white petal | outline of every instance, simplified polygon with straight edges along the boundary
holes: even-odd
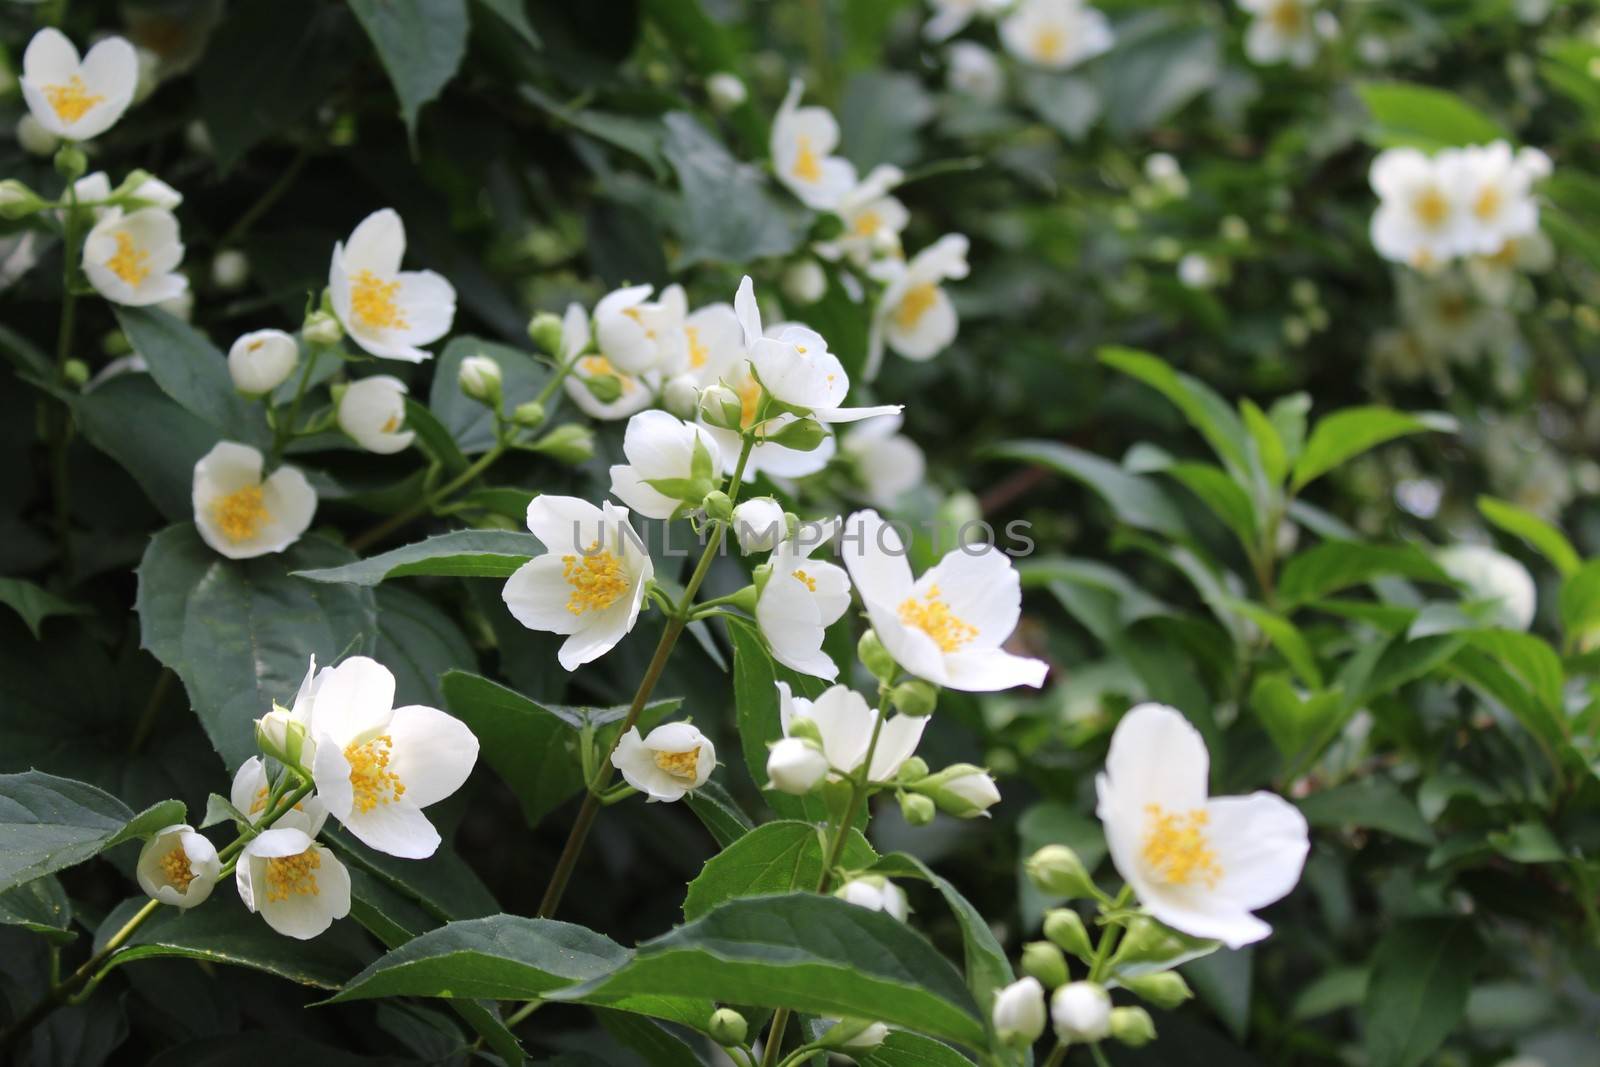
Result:
[[[531,501],[527,511],[527,526],[552,554],[558,555],[584,551],[597,540],[608,541],[604,513],[592,503],[577,497],[543,494]]]
[[[367,810],[353,808],[341,821],[351,833],[370,847],[386,854],[405,859],[421,859],[433,855],[441,842],[440,835],[422,811],[406,797],[377,803]]]
[[[252,815],[252,809],[263,790],[269,787],[264,763],[260,757],[252,756],[243,763],[235,774],[230,790],[230,803],[243,814]]]
[[[905,548],[898,532],[874,510],[864,510],[853,514],[847,519],[840,541],[840,549],[851,579],[865,601],[874,601],[894,609],[912,593],[914,583]]]
[[[347,271],[353,274],[365,270],[381,277],[390,277],[398,273],[406,245],[403,222],[397,212],[388,207],[374,212],[359,223],[344,246],[344,260]]]
[[[311,728],[316,735],[329,737],[341,748],[355,742],[362,742],[379,733],[389,724],[392,715],[395,686],[394,676],[386,667],[369,657],[353,656],[328,671],[319,682]]]
[[[1207,803],[1207,836],[1223,874],[1213,893],[1248,911],[1267,906],[1287,895],[1299,880],[1309,848],[1307,822],[1299,810],[1278,795],[1260,792],[1246,796],[1218,798]]]
[[[1042,686],[1048,671],[1048,665],[1041,660],[1013,655],[998,649],[973,649],[944,654],[944,664],[949,688],[970,692],[993,692],[1024,685],[1036,688]]]
[[[393,743],[390,767],[406,788],[405,799],[419,808],[425,808],[455,793],[467,780],[479,754],[479,741],[464,723],[440,710],[421,705],[408,705],[396,709],[386,731]]]
[[[446,335],[452,326],[456,310],[456,292],[450,282],[435,271],[401,272],[396,276],[400,286],[396,299],[407,323],[406,328],[396,333],[406,344],[419,346],[431,343]]]
[[[511,614],[524,626],[530,629],[560,634],[573,634],[584,624],[582,617],[568,610],[567,605],[572,590],[564,575],[565,564],[556,554],[537,557],[522,566],[507,580],[502,592],[502,598]]]
[[[1015,629],[1020,616],[1020,579],[1009,558],[997,547],[975,545],[956,549],[948,553],[915,584],[916,591],[923,594],[936,585],[941,598],[957,618],[978,630],[978,636],[964,650],[980,647],[994,647],[1005,641]]]
[[[869,773],[871,781],[882,782],[892,778],[904,762],[914,754],[931,716],[916,717],[901,715],[896,715],[886,720],[882,728]]]

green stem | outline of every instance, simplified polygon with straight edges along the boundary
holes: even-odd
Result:
[[[1043,1067],[1057,1067],[1064,1062],[1068,1047],[1066,1043],[1058,1042],[1044,1062]]]
[[[530,1016],[546,1002],[540,1000],[533,1000],[526,1003],[505,1019],[504,1024],[508,1030],[513,1028]]]
[[[1111,925],[1103,931],[1090,965],[1088,980],[1092,982],[1102,982],[1105,976],[1104,971],[1110,960],[1123,931],[1120,925]],[[1108,910],[1114,911],[1124,907],[1131,896],[1132,891],[1130,886],[1125,885]]]
[[[67,201],[63,226],[63,294],[58,330],[55,370],[58,386],[68,389],[67,368],[74,344],[78,246],[80,241],[81,211],[74,182],[68,184]],[[70,577],[74,567],[73,552],[70,535],[70,480],[67,466],[72,427],[70,409],[64,408],[51,415],[51,473],[55,522],[63,559],[63,572]]]
[[[1111,1067],[1098,1042],[1089,1045],[1091,1055],[1095,1061],[1097,1067]]]
[[[314,368],[322,352],[322,345],[309,345],[310,351],[298,381],[295,393],[283,418],[274,425],[274,441],[268,465],[276,466],[281,460],[288,443],[295,434],[295,427],[304,396],[307,392]]]
[[[509,446],[504,441],[498,442],[459,475],[427,495],[417,504],[382,521],[350,541],[350,548],[359,553],[428,512],[439,503],[472,482],[504,454]]]

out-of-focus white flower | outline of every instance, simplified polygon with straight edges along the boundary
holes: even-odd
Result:
[[[591,354],[578,357],[573,370],[562,384],[566,393],[580,409],[592,417],[606,421],[614,421],[632,416],[650,405],[660,385],[660,373],[654,370],[635,376],[620,370],[604,356]],[[600,382],[607,391],[615,389],[615,397],[604,399],[590,386],[591,382]]]
[[[787,683],[778,682],[780,721],[785,736],[816,736],[834,776],[847,777],[857,772],[866,756],[878,714],[860,694],[843,685],[832,685],[814,701],[793,695]],[[928,721],[928,716],[896,715],[885,720],[868,769],[868,782],[879,783],[892,780],[905,762],[913,756]]]
[[[30,113],[22,116],[16,124],[15,133],[19,146],[28,154],[41,157],[53,155],[60,143],[60,139]]]
[[[840,443],[841,453],[853,462],[854,470],[864,489],[866,499],[877,507],[892,508],[904,493],[923,483],[926,471],[926,459],[920,447],[909,437],[899,432],[903,422],[903,415],[893,414],[864,421],[844,434]]]
[[[1000,39],[1005,48],[1019,59],[1050,70],[1066,70],[1109,50],[1115,41],[1108,22],[1100,11],[1078,0],[1020,0],[999,23]]]
[[[1273,65],[1286,62],[1297,68],[1308,68],[1316,57],[1319,38],[1313,15],[1316,0],[1238,0],[1240,8],[1254,16],[1246,33],[1244,45],[1247,58],[1259,65]]]
[[[1453,268],[1435,274],[1401,273],[1397,279],[1397,302],[1404,321],[1419,344],[1429,352],[1463,362],[1475,361],[1485,354],[1501,350],[1511,341],[1516,329],[1514,318],[1504,309],[1491,306],[1480,300],[1470,284],[1460,272]]]
[[[1177,265],[1177,276],[1181,284],[1190,289],[1209,289],[1218,282],[1218,273],[1211,259],[1202,253],[1192,252],[1184,255]]]
[[[991,50],[974,42],[957,40],[946,49],[946,84],[950,91],[966,95],[983,104],[992,105],[1000,102],[1005,90],[1005,76],[999,60]]]
[[[177,219],[171,212],[157,208],[146,208],[127,214],[114,207],[103,215],[85,239],[82,252],[82,267],[85,275],[100,295],[111,302],[127,306],[150,306],[178,297],[188,289],[188,281],[177,269],[184,255]]]
[[[407,388],[400,379],[386,375],[376,375],[357,380],[346,387],[338,403],[337,418],[340,428],[366,450],[380,454],[393,454],[408,448],[415,436],[413,431],[403,429],[406,414],[405,399]]]
[[[786,299],[800,305],[808,305],[820,300],[827,290],[827,276],[821,265],[814,259],[805,258],[792,263],[785,271],[779,285]]]
[[[250,265],[248,257],[241,251],[234,249],[219,251],[213,258],[211,266],[211,275],[213,283],[220,289],[227,291],[235,291],[243,287],[249,279]]]
[[[642,285],[616,290],[600,300],[595,309],[595,332],[600,351],[615,367],[632,374],[655,370],[673,370],[689,360],[685,330],[687,310],[686,298],[681,286],[671,285],[662,290],[657,301],[648,301],[654,287]]]
[[[993,1022],[996,1034],[1003,1043],[1020,1046],[1030,1045],[1042,1035],[1047,1023],[1047,1016],[1044,989],[1038,980],[1032,977],[1025,977],[1008,985],[996,992],[992,1013]]]
[[[497,407],[502,383],[502,372],[499,363],[489,355],[475,354],[463,358],[458,370],[458,385],[468,398]]]
[[[888,253],[898,256],[901,234],[910,219],[908,209],[889,192],[904,179],[903,171],[891,165],[883,164],[875,168],[841,198],[835,209],[843,225],[842,234],[830,241],[818,242],[815,247],[818,254],[829,260],[837,260],[843,257],[862,267]]]
[[[541,495],[528,506],[527,525],[548,551],[520,567],[508,580],[501,595],[512,615],[527,628],[569,636],[558,653],[558,660],[568,672],[605,654],[634,627],[648,582],[653,576],[653,563],[628,522],[628,511],[606,502],[600,507],[576,497]]]
[[[837,890],[834,895],[852,904],[870,910],[883,912],[900,921],[905,921],[909,912],[908,902],[903,890],[888,879],[874,875],[866,875],[848,881]]]
[[[706,495],[715,489],[721,458],[717,442],[704,427],[683,421],[665,411],[653,410],[635,414],[626,427],[623,447],[628,463],[610,467],[611,493],[637,513],[653,519],[671,519],[698,508]]]
[[[1299,879],[1309,846],[1306,820],[1294,806],[1271,793],[1259,792],[1247,796],[1208,798],[1209,755],[1199,734],[1178,710],[1158,704],[1141,704],[1126,713],[1114,732],[1105,770],[1097,779],[1098,808],[1114,863],[1145,909],[1161,922],[1191,936],[1219,940],[1234,949],[1265,938],[1272,929],[1251,913],[1289,894]]]
[[[756,619],[775,660],[801,673],[830,680],[838,676],[838,666],[822,649],[826,628],[843,616],[850,603],[850,583],[845,571],[835,564],[810,558],[811,552],[826,538],[806,536],[813,531],[803,527],[794,538],[786,538],[777,545],[768,562],[771,570],[762,586],[755,608]]]
[[[837,357],[828,350],[827,341],[814,331],[800,325],[781,324],[768,331],[764,330],[751,279],[745,275],[736,294],[734,306],[741,325],[750,361],[763,387],[776,400],[795,407],[810,409],[830,409],[840,407],[848,391],[849,379]]]
[[[271,392],[286,380],[296,367],[299,356],[298,343],[292,335],[278,329],[263,329],[241,335],[230,348],[228,356],[228,367],[235,389],[247,395],[258,396]]]
[[[1454,150],[1449,150],[1433,160],[1415,148],[1391,148],[1376,156],[1369,171],[1369,182],[1381,201],[1371,221],[1370,236],[1375,248],[1384,258],[1425,269],[1447,262],[1457,252],[1462,215],[1458,194],[1447,182]]]
[[[948,234],[917,254],[908,264],[886,263],[883,274],[889,281],[873,317],[865,379],[872,380],[880,367],[885,343],[903,357],[917,361],[930,360],[954,340],[959,325],[956,312],[941,282],[967,277],[969,269],[966,258],[969,242],[963,234]]]
[[[299,469],[284,464],[263,481],[264,456],[255,447],[223,440],[194,465],[192,496],[195,523],[203,540],[216,551],[229,558],[244,559],[282,551],[299,539],[309,525],[317,505],[317,495]]]
[[[1540,211],[1532,192],[1533,183],[1550,175],[1551,165],[1548,156],[1538,149],[1524,148],[1514,154],[1508,143],[1497,141],[1487,145],[1468,147],[1441,157],[1442,180],[1450,185],[1462,212],[1464,224],[1458,229],[1457,253],[1464,255],[1493,255],[1508,241],[1537,232]]]
[[[643,738],[635,726],[620,738],[611,759],[629,785],[646,794],[650,802],[670,802],[678,800],[707,781],[716,763],[715,749],[710,740],[689,722],[677,722],[660,725]]]
[[[935,42],[948,39],[963,30],[974,17],[991,17],[1008,6],[1011,0],[929,0],[934,13],[924,26],[923,32],[926,39]]]
[[[701,389],[720,380],[746,355],[742,328],[732,306],[726,303],[715,303],[698,309],[687,316],[683,325],[684,342],[681,361],[674,367],[667,368],[671,373],[689,375]]]
[[[856,183],[856,169],[848,160],[832,155],[839,142],[839,126],[827,108],[816,106],[799,107],[805,84],[795,78],[775,117],[770,136],[770,152],[776,177],[800,200],[816,210],[831,211]]]
[[[1527,235],[1508,239],[1494,254],[1473,256],[1465,261],[1466,273],[1477,293],[1488,303],[1500,306],[1508,305],[1515,295],[1519,277],[1525,274],[1542,273],[1551,269],[1555,262],[1554,245],[1541,229]]]
[[[1099,983],[1078,980],[1059,987],[1051,998],[1051,1017],[1057,1036],[1061,1041],[1091,1043],[1105,1039],[1110,1033],[1111,1001],[1108,993]]]
[[[73,187],[73,194],[80,205],[89,205],[96,221],[104,218],[109,212],[120,208],[125,211],[154,207],[169,212],[175,211],[183,202],[182,194],[162,180],[152,175],[146,175],[137,186],[124,191],[124,195],[137,203],[104,204],[119,190],[113,190],[107,172],[97,171],[77,180]]]
[[[770,749],[766,769],[769,780],[769,787],[791,795],[805,795],[822,782],[829,773],[828,761],[817,743],[798,737],[785,737],[774,743]]]
[[[51,134],[71,141],[84,141],[105,132],[120,118],[132,100],[138,81],[138,58],[132,45],[123,37],[109,37],[95,44],[81,60],[78,51],[67,37],[54,28],[44,28],[35,33],[24,53],[20,82],[24,98],[33,117]]]
[[[741,502],[734,510],[732,516],[732,527],[742,553],[747,554],[762,551],[772,551],[784,537],[786,521],[783,507],[771,497],[758,497]]]
[[[706,84],[708,96],[714,109],[720,113],[726,113],[744,104],[748,96],[747,89],[742,80],[732,73],[723,71],[714,73],[708,77]]]
[[[206,837],[187,825],[179,824],[162,828],[147,841],[141,850],[136,866],[137,880],[147,895],[164,904],[186,910],[200,904],[209,897],[221,873],[221,862],[214,846]]]
[[[1491,622],[1501,628],[1525,631],[1531,626],[1536,611],[1537,593],[1533,577],[1519,561],[1488,546],[1463,543],[1442,548],[1434,554],[1435,561],[1446,573],[1467,587],[1467,595],[1473,599],[1490,601],[1495,607]]]
[[[336,243],[330,266],[329,290],[333,311],[352,340],[372,356],[415,362],[427,361],[433,355],[421,347],[448,334],[455,314],[456,292],[447,280],[433,271],[401,271],[400,266],[407,246],[403,222],[396,211],[385,208],[371,214],[357,226],[346,243]]]

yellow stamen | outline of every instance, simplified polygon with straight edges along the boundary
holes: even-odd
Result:
[[[1066,33],[1058,26],[1042,26],[1035,31],[1033,41],[1034,54],[1036,59],[1048,62],[1055,60],[1065,53],[1067,41]]]
[[[266,864],[267,898],[268,902],[285,902],[292,896],[318,896],[320,892],[315,873],[321,866],[320,851],[314,846],[295,856],[269,858]]]
[[[629,581],[619,559],[609,551],[598,551],[599,540],[590,545],[588,552],[581,556],[563,555],[563,575],[571,589],[566,610],[579,617],[588,611],[598,611],[609,607],[628,591]]]
[[[392,433],[396,431],[401,424],[401,417],[398,415],[392,415],[381,427],[380,432],[385,433]]]
[[[700,340],[698,328],[688,325],[685,329],[689,350],[689,361],[692,369],[700,369],[707,363],[710,354],[708,346]]]
[[[620,384],[621,392],[625,394],[631,391],[635,386],[634,378],[617,370],[606,357],[598,355],[584,357],[578,361],[578,368],[587,377],[600,377],[609,376],[617,378]]]
[[[117,245],[117,251],[106,261],[105,266],[124,282],[130,286],[138,286],[150,273],[148,253],[141,249],[126,231],[118,230],[113,235]]]
[[[1503,199],[1499,188],[1491,184],[1483,187],[1474,201],[1472,208],[1474,215],[1484,222],[1492,221],[1499,213],[1502,205]]]
[[[955,652],[978,636],[978,630],[955,615],[941,596],[938,586],[931,586],[920,601],[916,596],[909,597],[898,607],[898,616],[902,622],[923,632],[945,653]]]
[[[897,326],[903,330],[912,330],[927,311],[933,307],[937,300],[938,288],[932,283],[921,283],[912,286],[905,292],[894,314]]]
[[[180,843],[164,855],[160,862],[160,870],[166,881],[181,893],[186,893],[195,876],[190,859]]]
[[[1215,887],[1223,872],[1204,832],[1209,820],[1207,812],[1200,808],[1183,813],[1169,813],[1160,804],[1150,804],[1145,807],[1150,824],[1140,853],[1144,861],[1165,883],[1186,887],[1197,882],[1209,888]]]
[[[881,225],[881,219],[875,211],[864,211],[856,218],[852,227],[853,234],[863,237],[871,237],[877,232]]]
[[[247,814],[254,815],[265,811],[270,793],[268,787],[264,786],[257,791]],[[303,803],[296,803],[293,809],[297,811],[304,811]]]
[[[812,148],[810,137],[801,134],[797,140],[797,151],[792,170],[794,176],[804,182],[813,183],[821,180],[822,174],[819,157]]]
[[[1305,10],[1297,0],[1283,0],[1269,11],[1268,16],[1271,25],[1281,34],[1292,35],[1299,33],[1305,24]]]
[[[92,107],[106,99],[102,95],[90,93],[79,75],[73,75],[66,83],[43,86],[43,92],[48,102],[63,122],[70,124],[79,121]]]
[[[654,755],[655,765],[673,777],[691,782],[697,777],[698,761],[700,746],[696,746],[690,749],[677,752],[657,751]]]
[[[804,571],[798,569],[792,572],[792,576],[798,581],[802,583],[809,591],[815,593],[817,588],[817,584],[815,578]]]
[[[393,742],[389,735],[380,735],[362,744],[351,744],[344,749],[344,755],[351,768],[349,778],[352,788],[355,808],[362,813],[369,812],[379,805],[389,803],[404,795],[406,788],[396,772],[389,770]]]
[[[263,524],[271,520],[272,516],[264,503],[263,489],[258,485],[249,485],[228,494],[213,503],[211,509],[214,521],[228,539],[235,543],[246,541],[256,536]]]
[[[399,280],[385,281],[369,270],[363,269],[355,275],[352,286],[351,301],[353,315],[364,325],[373,329],[405,329],[408,324],[396,302],[400,284]]]
[[[741,404],[741,429],[747,429],[754,423],[757,413],[762,390],[761,386],[755,378],[750,377],[739,386],[737,391]]]
[[[1430,186],[1417,196],[1413,203],[1413,210],[1420,221],[1429,228],[1436,228],[1445,222],[1449,213],[1449,203],[1440,191],[1435,187]]]

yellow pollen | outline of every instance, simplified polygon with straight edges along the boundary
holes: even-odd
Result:
[[[321,866],[320,851],[314,846],[299,854],[287,857],[275,857],[267,860],[267,901],[272,902],[285,902],[292,896],[318,896],[320,892],[315,873]]]
[[[1515,239],[1507,239],[1495,253],[1484,258],[1489,262],[1499,266],[1511,266],[1515,264],[1518,252],[1518,247]]]
[[[393,433],[398,429],[401,423],[401,419],[399,415],[392,415],[381,427],[380,432],[385,433]]]
[[[804,571],[798,569],[791,573],[795,579],[804,585],[811,592],[816,593],[817,585],[815,578]]]
[[[1036,58],[1048,62],[1060,57],[1065,51],[1067,40],[1065,32],[1057,26],[1042,26],[1035,31],[1033,45]]]
[[[853,233],[862,237],[871,237],[877,232],[881,225],[881,219],[877,213],[869,210],[861,213],[855,220],[852,227]]]
[[[562,557],[564,577],[571,588],[566,610],[579,617],[588,611],[598,611],[609,607],[628,591],[629,581],[618,558],[609,551],[597,551],[601,542],[595,541],[584,556],[566,555]]]
[[[758,381],[752,377],[748,379],[738,387],[737,391],[741,404],[741,429],[747,429],[754,423],[757,413],[762,389]]]
[[[1283,0],[1270,10],[1268,17],[1272,26],[1282,34],[1289,35],[1298,33],[1304,25],[1304,10],[1296,0]]]
[[[898,607],[898,616],[902,622],[923,632],[945,653],[955,652],[978,636],[978,630],[952,613],[947,603],[943,601],[938,586],[931,586],[920,601],[916,596],[909,597]]]
[[[617,370],[606,357],[596,355],[584,357],[578,361],[578,367],[586,377],[599,377],[610,376],[619,379],[621,393],[625,394],[635,389],[635,382],[632,377]]]
[[[807,350],[805,346],[796,344],[795,348],[797,353],[802,355],[806,354]]]
[[[404,329],[409,326],[395,300],[401,285],[398,280],[384,281],[371,271],[364,268],[356,274],[353,280],[351,303],[353,315],[366,326],[375,329]]]
[[[195,877],[190,859],[180,843],[163,856],[160,862],[160,869],[167,882],[181,893],[186,893]]]
[[[692,369],[700,369],[707,363],[710,354],[709,347],[700,340],[698,328],[688,325],[685,329],[689,350],[689,360]]]
[[[656,331],[645,324],[640,311],[637,307],[631,307],[623,310],[623,314],[631,319],[642,327],[647,338],[656,339]]]
[[[1166,883],[1181,886],[1199,883],[1214,889],[1223,872],[1204,834],[1209,815],[1201,808],[1182,813],[1169,813],[1160,804],[1150,804],[1145,807],[1149,818],[1149,827],[1140,853],[1145,863]]]
[[[352,743],[344,749],[344,755],[351,768],[349,778],[352,788],[355,809],[363,813],[369,812],[379,805],[389,803],[404,795],[405,787],[397,773],[388,769],[392,751],[392,738],[388,735],[380,735],[360,745]]]
[[[658,751],[653,755],[656,766],[676,778],[692,782],[697,776],[699,745],[690,749],[677,752]]]
[[[265,810],[270,792],[267,787],[263,787],[256,792],[247,814],[254,815]],[[303,803],[296,803],[293,809],[297,811],[304,811]]]
[[[211,507],[213,520],[231,542],[239,543],[255,537],[263,524],[273,518],[264,503],[262,488],[258,485],[250,485],[234,491],[214,502]]]
[[[141,249],[127,232],[119,230],[113,234],[118,250],[106,261],[105,266],[124,282],[131,286],[138,286],[150,273],[148,253]]]
[[[913,329],[923,316],[936,303],[938,290],[933,283],[921,283],[912,286],[905,292],[894,314],[895,322],[900,329],[909,330]]]
[[[1427,227],[1434,228],[1445,222],[1449,213],[1449,203],[1437,188],[1430,186],[1414,199],[1413,210],[1420,221]]]
[[[791,173],[802,181],[810,183],[821,181],[822,174],[819,157],[812,148],[810,138],[802,134],[798,139],[797,151]]]
[[[1502,203],[1502,197],[1499,189],[1493,185],[1486,185],[1474,200],[1472,211],[1481,220],[1487,222],[1492,220],[1499,214]]]
[[[104,96],[90,93],[79,75],[73,75],[66,83],[43,86],[43,92],[48,102],[63,122],[71,124],[78,121],[93,107],[104,100]]]
[[[265,339],[258,339],[251,342],[247,345],[247,351],[252,352],[259,351],[265,344]]]

